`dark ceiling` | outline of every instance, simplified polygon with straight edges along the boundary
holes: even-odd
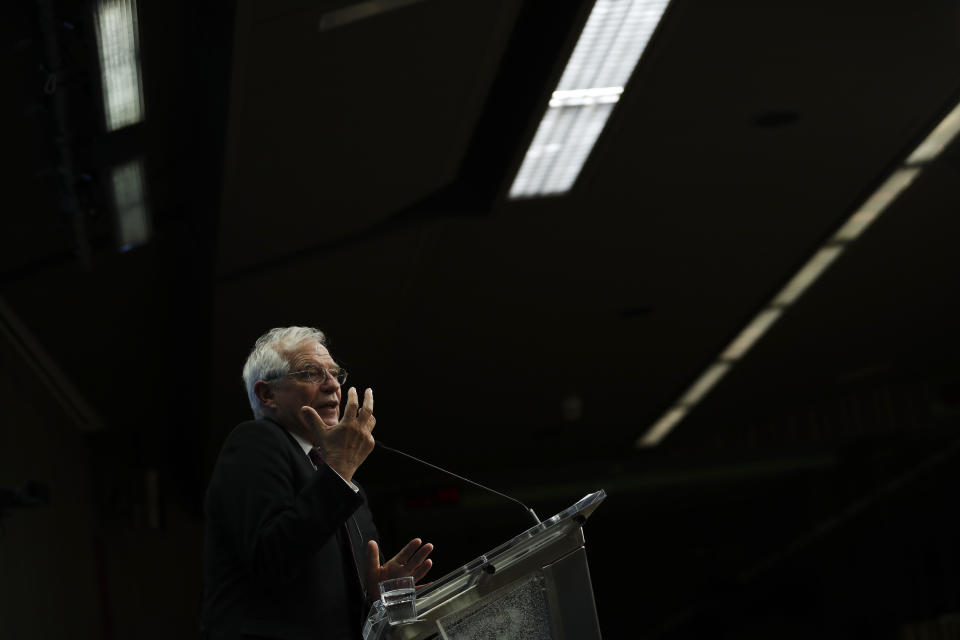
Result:
[[[43,39],[36,6],[20,3],[3,9],[7,206],[0,250],[0,293],[17,325],[6,335],[59,372],[51,383],[81,398],[98,433],[131,436],[146,462],[172,470],[183,503],[198,505],[209,464],[230,427],[247,416],[238,373],[254,338],[273,325],[306,324],[324,328],[355,383],[377,390],[378,438],[522,495],[547,512],[602,486],[612,495],[590,522],[609,516],[664,587],[643,592],[657,607],[648,634],[686,633],[702,622],[702,593],[769,558],[786,568],[790,540],[888,487],[909,485],[915,470],[949,448],[958,419],[958,225],[960,149],[949,147],[658,448],[639,450],[633,444],[960,98],[960,8],[952,2],[721,2],[674,0],[573,190],[563,196],[512,202],[504,196],[591,3],[587,2],[423,0],[324,31],[317,25],[344,2],[141,2],[140,25],[147,120],[133,129],[106,136],[98,122],[96,74],[85,2],[53,2],[65,61],[61,78],[80,193],[79,214],[65,215],[53,100],[43,94]],[[102,178],[112,162],[139,154],[146,156],[155,235],[151,244],[123,254],[116,250]],[[397,492],[392,463],[380,452],[371,457],[368,485]],[[598,576],[600,613],[618,619],[622,599]],[[615,562],[613,535],[591,562]],[[771,500],[806,500],[802,515]],[[671,546],[684,565],[647,550]],[[581,416],[563,414],[572,397],[582,404]],[[501,540],[477,539],[477,552]],[[417,476],[410,488],[436,482]]]

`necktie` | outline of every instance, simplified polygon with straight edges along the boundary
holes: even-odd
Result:
[[[321,453],[318,448],[314,448],[309,451],[308,456],[313,463],[315,467],[319,469],[319,468],[323,463],[323,458]]]

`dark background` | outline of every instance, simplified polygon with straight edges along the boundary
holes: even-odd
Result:
[[[49,486],[49,505],[7,510],[0,524],[0,623],[5,638],[195,638],[201,590],[202,498],[209,470],[226,433],[249,413],[239,371],[254,340],[269,327],[298,324],[322,327],[355,385],[375,388],[379,439],[518,496],[545,518],[599,487],[610,495],[584,527],[600,623],[607,638],[956,638],[960,605],[957,496],[960,446],[958,146],[948,148],[658,447],[639,449],[635,442],[960,98],[960,11],[954,2],[798,2],[674,0],[573,190],[564,196],[510,202],[505,195],[591,4],[542,0],[425,0],[321,33],[318,19],[348,3],[327,1],[140,2],[139,15],[146,120],[126,130],[105,134],[89,3],[76,0],[3,3],[2,20],[4,181],[0,241],[0,488],[37,480]],[[528,527],[523,510],[377,450],[361,469],[389,552],[416,534],[435,543],[436,578]],[[154,237],[134,251],[118,251],[105,180],[112,165],[141,155],[146,161]],[[62,48],[56,93],[46,95],[45,24]],[[76,168],[75,180],[64,180],[65,158]]]

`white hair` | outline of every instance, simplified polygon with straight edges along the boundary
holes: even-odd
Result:
[[[326,347],[326,337],[322,331],[309,327],[289,327],[273,328],[258,338],[243,367],[243,381],[255,419],[260,419],[264,417],[260,401],[254,390],[256,382],[284,376],[290,372],[290,357],[295,347],[306,341],[314,341]]]

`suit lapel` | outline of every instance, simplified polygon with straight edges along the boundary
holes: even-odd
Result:
[[[294,469],[300,486],[302,487],[312,476],[315,471],[313,464],[300,445],[288,430],[278,423],[267,418],[274,425],[283,432],[287,439],[294,461]]]

